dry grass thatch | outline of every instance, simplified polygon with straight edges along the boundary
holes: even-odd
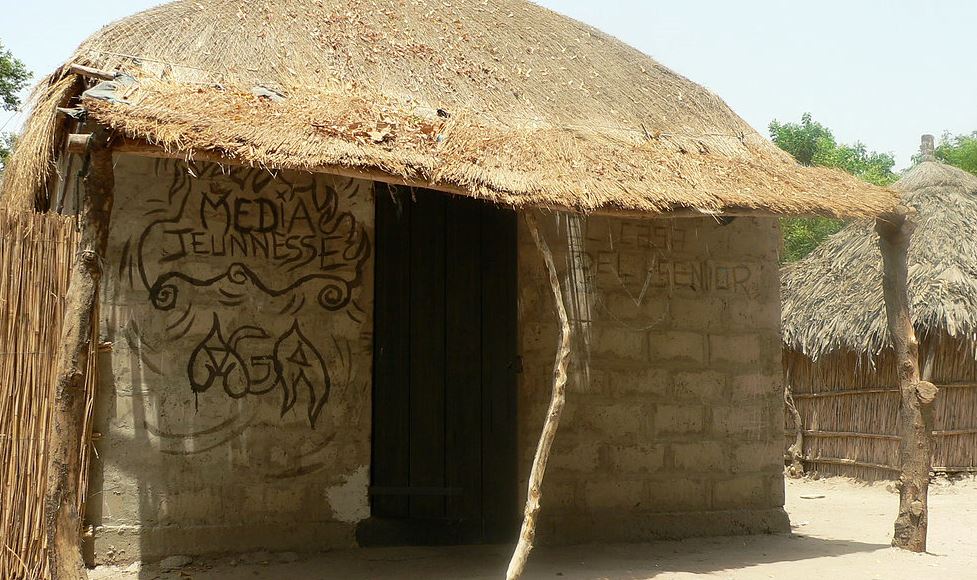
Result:
[[[602,32],[522,0],[461,0],[449,3],[431,0],[180,0],[111,24],[84,43],[68,62],[131,74],[134,84],[120,88],[111,101],[83,99],[91,117],[131,137],[189,155],[195,151],[215,153],[243,163],[278,168],[312,169],[333,166],[367,169],[443,187],[460,188],[475,196],[514,206],[552,206],[584,212],[621,209],[656,213],[684,207],[709,212],[754,210],[796,215],[874,216],[893,207],[895,195],[831,170],[803,168],[754,131],[715,95]],[[60,141],[54,138],[53,108],[66,97],[64,68],[47,81],[13,162],[4,197],[10,205],[48,207],[51,199],[45,188]]]
[[[909,285],[915,327],[921,339],[937,332],[973,345],[977,344],[977,176],[934,161],[925,161],[911,169],[893,188],[903,193],[905,202],[917,210],[917,224],[909,254]],[[880,352],[889,341],[881,284],[882,262],[873,223],[859,222],[850,225],[830,238],[808,257],[784,269],[782,279],[784,341],[787,348],[798,351],[815,360],[833,351],[848,351],[871,356]],[[973,350],[964,356],[975,356]]]
[[[0,579],[47,579],[44,553],[47,529],[44,518],[44,499],[47,477],[47,446],[53,406],[56,361],[69,275],[77,247],[77,237],[73,220],[60,216],[0,210],[0,322]],[[87,414],[91,417],[95,379],[94,356],[87,377]],[[83,466],[87,465],[91,437],[87,437],[80,450]],[[78,495],[84,499],[87,485],[87,469],[82,469]]]

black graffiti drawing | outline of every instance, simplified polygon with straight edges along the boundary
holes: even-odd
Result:
[[[331,381],[324,357],[302,331],[296,319],[288,330],[276,340],[269,350],[253,350],[251,355],[243,354],[242,344],[250,340],[265,341],[270,338],[267,332],[255,326],[242,326],[226,337],[219,317],[215,312],[210,332],[192,352],[187,366],[191,390],[196,396],[218,386],[232,399],[240,399],[250,395],[263,396],[276,389],[280,390],[282,398],[281,413],[282,417],[294,408],[302,394],[308,399],[306,412],[310,425],[314,429],[331,392]]]
[[[234,400],[279,395],[281,416],[299,410],[314,430],[334,388],[325,351],[338,373],[340,388],[352,381],[349,343],[343,352],[335,336],[314,333],[320,345],[309,338],[307,317],[321,311],[341,314],[358,325],[367,313],[356,299],[373,249],[366,228],[345,205],[359,193],[355,180],[333,182],[305,174],[274,175],[258,169],[166,161],[156,164],[157,175],[170,177],[165,193],[150,199],[142,212],[146,225],[122,244],[117,279],[148,292],[143,314],[152,321],[154,312],[164,314],[159,333],[144,333],[133,318],[131,326],[133,341],[164,353],[164,344],[192,338],[193,346],[185,363],[189,387],[200,405],[200,394],[218,392]],[[256,306],[271,317],[241,326],[223,323],[234,310]],[[148,369],[157,374],[163,373],[145,349],[139,349]]]
[[[222,274],[206,279],[199,279],[181,272],[169,272],[158,277],[149,291],[150,302],[159,310],[171,310],[176,306],[179,288],[176,282],[181,281],[188,285],[198,287],[211,287],[224,279],[238,286],[243,286],[249,283],[270,297],[282,297],[311,282],[320,282],[316,301],[323,308],[330,311],[339,311],[349,304],[353,289],[348,281],[336,276],[324,273],[312,274],[300,277],[289,285],[281,288],[276,288],[266,285],[255,271],[242,263],[234,263]],[[219,290],[228,299],[239,299],[246,294],[232,294]],[[224,304],[233,306],[238,304]]]
[[[192,391],[196,394],[208,391],[215,383],[219,383],[228,395],[235,399],[247,396],[250,382],[244,360],[224,337],[218,315],[214,313],[211,331],[193,351],[188,362],[188,374]]]
[[[308,390],[308,417],[313,428],[330,394],[331,384],[324,360],[314,346],[303,334],[297,321],[288,332],[277,341],[274,350],[275,369],[277,374],[276,385],[280,385],[284,393],[282,411],[283,415],[294,407],[298,398],[300,389]]]
[[[305,184],[289,182],[283,176],[270,180],[261,170],[234,170],[223,176],[211,165],[189,168],[198,178],[187,178],[187,170],[174,169],[166,200],[154,200],[166,206],[147,210],[146,217],[166,216],[155,219],[143,230],[135,244],[127,243],[123,248],[119,276],[133,278],[133,269],[148,290],[153,307],[165,311],[178,307],[182,287],[208,288],[225,281],[235,285],[249,284],[270,297],[279,297],[309,285],[317,295],[316,303],[325,310],[338,311],[346,307],[355,289],[361,285],[366,264],[373,251],[365,228],[352,213],[339,211],[339,193],[330,185],[317,185],[314,179]],[[250,186],[247,194],[237,194],[229,188],[206,180],[221,177],[241,187]],[[271,185],[278,188],[273,200],[263,195]],[[271,284],[264,281],[270,276],[285,280],[284,284]],[[183,263],[192,259],[196,267],[191,273]],[[191,201],[198,207],[196,213],[190,210]]]

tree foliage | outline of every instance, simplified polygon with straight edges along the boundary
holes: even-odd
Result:
[[[10,51],[5,49],[2,43],[0,43],[0,106],[6,111],[14,111],[21,105],[18,93],[26,87],[31,75],[25,65],[19,60],[14,57]]]
[[[21,104],[19,92],[26,87],[31,75],[25,65],[0,43],[0,109],[7,111],[15,111]],[[12,151],[16,137],[9,133],[0,133],[0,175],[4,171],[7,159]]]
[[[893,170],[895,163],[893,155],[868,150],[865,144],[858,142],[852,145],[839,144],[830,129],[813,120],[811,113],[804,113],[800,123],[772,121],[769,126],[770,136],[776,145],[789,153],[803,165],[838,168],[873,184],[884,186],[892,183],[898,178]]]
[[[935,151],[935,155],[940,161],[977,175],[977,131],[969,134],[953,136],[948,133],[944,133]]]
[[[6,166],[7,161],[14,148],[17,138],[16,134],[10,133],[0,133],[0,176],[1,178]]]
[[[815,121],[810,113],[804,113],[799,123],[772,121],[769,126],[770,137],[777,146],[791,154],[801,165],[837,168],[873,184],[883,186],[893,183],[898,178],[893,169],[895,162],[893,155],[868,150],[865,144],[858,142],[852,145],[839,144],[830,129]],[[825,218],[782,219],[782,228],[785,240],[784,260],[789,262],[802,258],[811,252],[827,237],[839,231],[844,225],[845,221]]]

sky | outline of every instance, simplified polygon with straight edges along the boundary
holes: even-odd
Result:
[[[720,95],[743,118],[765,136],[770,120],[797,121],[805,111],[832,130],[840,142],[861,141],[874,150],[896,154],[897,168],[905,167],[918,149],[920,134],[967,133],[977,130],[977,70],[973,26],[977,19],[977,3],[973,0],[818,0],[812,3],[787,0],[539,0],[540,4],[592,25],[627,42],[667,66]],[[104,24],[160,2],[149,0],[0,0],[0,41],[40,77],[59,65],[81,41]],[[24,116],[0,112],[0,127],[15,131]]]

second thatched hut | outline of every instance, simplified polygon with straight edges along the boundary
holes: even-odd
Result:
[[[802,425],[804,466],[809,470],[872,479],[896,478],[900,469],[898,423],[899,395],[888,335],[881,283],[882,261],[872,223],[854,222],[829,239],[810,256],[784,269],[782,276],[785,380],[792,393]],[[937,161],[933,154],[933,136],[923,136],[920,162],[893,186],[919,215],[909,257],[909,283],[914,324],[920,343],[921,377],[938,385],[942,391],[934,407],[935,422],[933,466],[936,471],[952,473],[977,472],[977,176]],[[795,442],[790,426],[787,439]]]

